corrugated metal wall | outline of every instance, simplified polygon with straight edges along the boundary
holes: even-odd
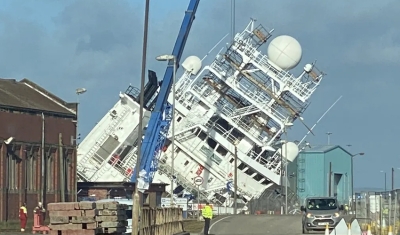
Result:
[[[352,168],[351,155],[342,149],[338,147],[329,152],[325,153],[325,169],[328,169],[327,173],[329,172],[329,168],[330,162],[332,163],[331,190],[331,196],[337,196],[338,200],[343,204],[348,203],[351,195],[352,179],[351,180],[352,175],[351,172]],[[329,174],[326,174],[328,179],[325,182],[329,182],[329,178],[328,178]],[[327,184],[327,191],[329,190]]]
[[[301,152],[297,159],[297,189],[298,195],[301,201],[310,196],[329,196],[329,180],[331,183],[331,196],[337,196],[340,203],[347,203],[351,193],[351,185],[352,181],[351,176],[351,155],[339,147],[338,147],[324,153],[322,152]],[[331,177],[329,177],[330,163],[332,164],[332,168]]]
[[[18,209],[23,202],[27,203],[28,211],[33,211],[33,209],[41,199],[41,193],[45,191],[44,203],[56,202],[61,200],[61,192],[65,191],[65,198],[67,201],[76,200],[76,154],[75,147],[71,142],[71,136],[75,136],[76,130],[75,123],[72,122],[72,118],[51,117],[45,116],[45,126],[44,171],[42,171],[42,151],[41,147],[42,125],[42,119],[40,115],[0,112],[0,137],[1,141],[0,162],[0,221],[14,220],[18,219]],[[2,141],[12,136],[16,139],[10,144],[6,146]],[[59,137],[61,132],[63,146],[60,150]],[[62,191],[61,182],[64,178],[65,187]],[[43,175],[45,180],[42,182]]]
[[[325,191],[325,174],[326,172],[324,168],[324,158],[323,154],[317,153],[300,153],[298,160],[298,194],[301,199],[311,196],[326,196]]]

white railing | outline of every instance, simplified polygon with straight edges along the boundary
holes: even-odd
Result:
[[[240,116],[246,116],[260,111],[260,109],[254,105],[249,105],[251,106],[248,106],[241,108],[235,110],[233,115],[232,118],[234,118]]]
[[[84,156],[80,162],[79,160],[78,167],[83,165],[83,164],[87,163],[90,158],[93,157],[100,148],[104,143],[107,139],[110,134],[115,130],[115,127],[121,123],[130,109],[128,108],[124,108],[122,112],[107,128],[89,151]]]
[[[306,101],[315,90],[315,87],[310,89],[302,81],[298,79],[292,74],[287,71],[283,70],[278,70],[274,67],[268,62],[268,56],[264,55],[251,45],[246,43],[245,46],[237,47],[237,51],[241,52],[245,55],[253,55],[249,58],[253,59],[255,65],[265,73],[270,72],[274,74],[272,76],[282,84],[286,84],[290,88],[292,88],[291,92],[298,97]]]
[[[225,81],[228,85],[231,84],[231,86],[234,90],[239,91],[240,95],[247,99],[252,103],[260,108],[260,110],[268,115],[276,118],[280,122],[284,122],[287,118],[286,116],[278,111],[274,108],[269,106],[268,103],[271,101],[272,97],[270,97],[261,92],[254,92],[254,91],[244,87],[245,86],[241,86],[239,82],[231,77],[230,79],[225,79]],[[215,63],[213,63],[211,67],[217,72],[218,71],[222,71],[221,67]]]

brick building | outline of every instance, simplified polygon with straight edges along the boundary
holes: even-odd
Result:
[[[5,221],[18,219],[18,209],[23,201],[27,203],[28,211],[32,211],[39,201],[45,203],[76,200],[76,146],[75,139],[76,135],[77,103],[67,103],[34,83],[26,79],[19,81],[12,79],[0,79],[0,184],[0,221]]]

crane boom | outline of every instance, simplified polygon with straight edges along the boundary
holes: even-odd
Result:
[[[167,102],[173,81],[173,61],[169,61],[162,82],[155,106],[150,117],[143,141],[142,140],[141,157],[139,179],[136,179],[136,173],[132,174],[131,182],[137,182],[139,190],[143,191],[143,190],[148,189],[149,184],[152,182],[154,175],[157,170],[158,157],[159,153],[165,142],[172,116],[172,105]],[[178,68],[178,66],[191,28],[200,0],[191,0],[185,14],[178,36],[173,49],[172,54],[175,58],[175,62]]]

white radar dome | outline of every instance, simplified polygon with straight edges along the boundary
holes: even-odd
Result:
[[[182,67],[187,71],[189,71],[192,75],[196,75],[198,73],[202,66],[202,62],[200,58],[196,56],[190,56],[186,58],[182,64]]]
[[[281,68],[285,70],[290,70],[298,65],[302,57],[302,50],[301,46],[298,41],[294,38],[286,35],[282,35],[275,38],[271,41],[269,45],[267,50],[268,58],[274,63]]]
[[[290,162],[293,162],[297,156],[299,152],[299,149],[297,145],[293,142],[287,142],[282,145],[281,149],[277,150],[280,152],[278,153],[282,153],[283,158],[288,158],[286,159]],[[287,149],[287,157],[286,154],[286,147]]]

